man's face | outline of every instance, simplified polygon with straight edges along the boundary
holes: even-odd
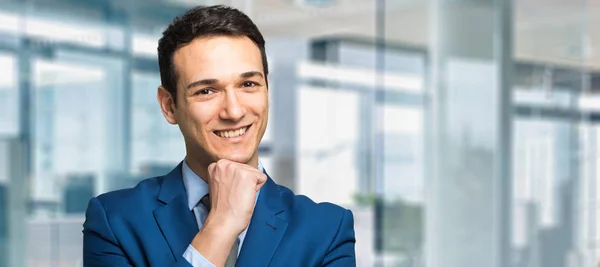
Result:
[[[222,159],[227,159],[237,162],[256,165],[258,161],[258,146],[267,126],[269,105],[267,88],[260,50],[248,37],[217,36],[197,39],[175,51],[173,61],[178,78],[177,93],[177,102],[171,115],[164,113],[168,121],[173,124],[178,124],[186,142],[188,157],[192,156],[203,165]]]

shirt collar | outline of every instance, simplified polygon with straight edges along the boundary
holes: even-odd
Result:
[[[191,169],[187,163],[186,159],[183,160],[182,173],[184,186],[187,193],[188,201],[188,206],[191,211],[195,207],[202,197],[209,193],[209,188],[208,184],[195,173]],[[259,159],[258,165],[258,169],[262,172],[264,172],[264,168],[262,164]]]

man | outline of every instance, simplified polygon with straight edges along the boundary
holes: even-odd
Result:
[[[264,40],[258,29],[246,15],[234,9],[222,6],[194,8],[168,26],[159,42],[158,53],[161,81],[157,96],[163,115],[168,122],[179,126],[186,145],[186,158],[167,175],[144,180],[134,188],[107,193],[90,200],[84,225],[84,266],[345,266],[355,266],[353,217],[350,211],[329,203],[316,204],[306,197],[294,195],[292,191],[274,183],[259,163],[258,146],[267,126],[269,105],[267,76],[268,72]]]

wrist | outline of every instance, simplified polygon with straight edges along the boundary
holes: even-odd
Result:
[[[192,241],[191,244],[203,257],[216,266],[223,266],[225,262],[233,244],[238,236],[230,228],[223,224],[219,224],[215,219],[214,223],[208,220],[208,217],[205,223]]]
[[[219,213],[214,212],[214,213],[208,215],[207,219],[205,221],[205,225],[209,229],[217,234],[221,235],[223,238],[230,237],[235,239],[245,228],[240,223],[240,219],[233,217],[235,216],[230,216],[222,215]]]
[[[226,240],[231,239],[236,239],[237,235],[233,227],[224,219],[213,217],[209,215],[205,221],[200,232],[205,232],[206,234],[216,238],[218,238]]]

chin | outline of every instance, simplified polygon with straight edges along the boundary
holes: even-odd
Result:
[[[220,159],[225,159],[236,162],[246,164],[251,160],[252,156],[253,155],[243,154],[230,154],[228,155],[224,155],[217,157]]]

